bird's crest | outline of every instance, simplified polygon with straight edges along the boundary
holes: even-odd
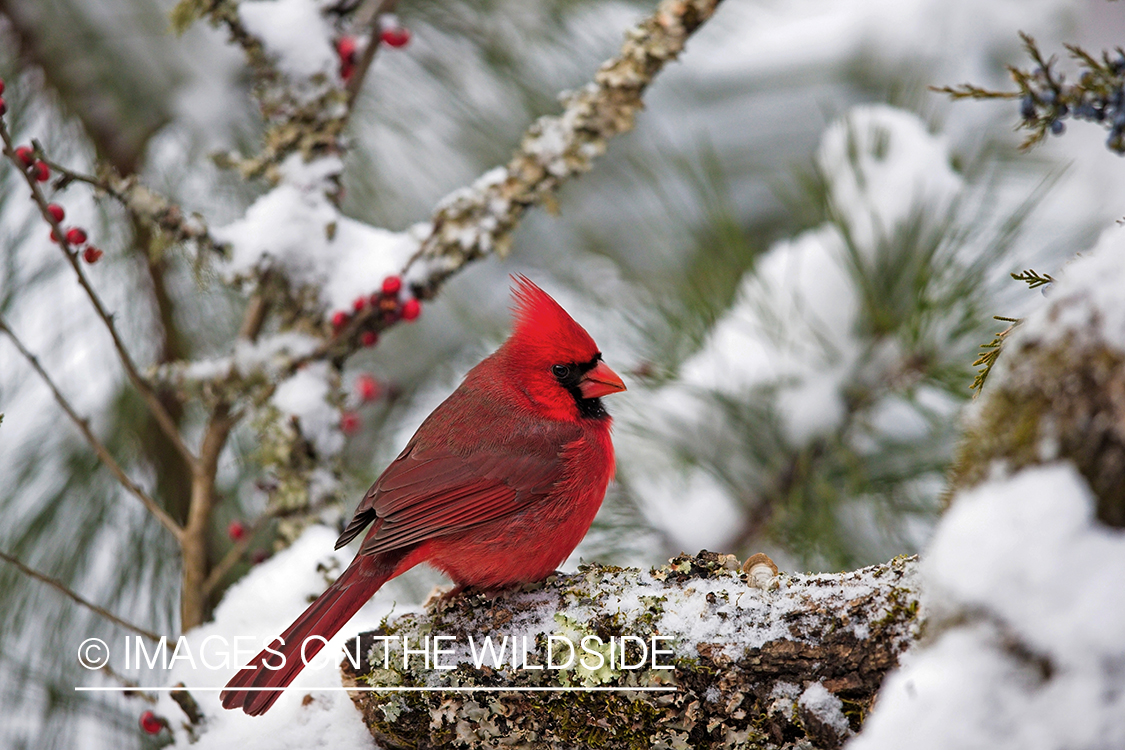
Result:
[[[556,362],[586,362],[598,354],[598,347],[586,330],[581,326],[550,296],[525,276],[518,274],[512,277],[515,285],[512,291],[514,320],[512,339],[520,344],[540,349]]]

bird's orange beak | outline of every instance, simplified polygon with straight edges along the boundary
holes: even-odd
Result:
[[[583,398],[589,399],[608,395],[626,390],[626,387],[620,377],[607,365],[603,362],[599,361],[595,367],[587,372],[578,382],[578,388]]]

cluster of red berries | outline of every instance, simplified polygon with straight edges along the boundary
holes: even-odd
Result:
[[[397,276],[389,276],[384,280],[380,290],[368,296],[358,297],[353,303],[353,313],[341,310],[334,313],[331,318],[333,329],[338,332],[348,325],[354,315],[364,312],[369,306],[377,311],[382,324],[390,324],[400,320],[412,321],[418,318],[421,313],[421,302],[413,297],[403,301],[399,299],[403,286],[401,278]],[[364,347],[374,346],[378,341],[378,333],[373,330],[365,330],[360,335],[360,341]]]
[[[227,532],[230,539],[235,542],[238,542],[245,538],[249,530],[244,522],[240,520],[234,520],[228,526]],[[254,565],[259,564],[269,558],[270,555],[268,551],[259,549],[254,552],[250,558]]]
[[[4,79],[0,79],[0,116],[6,115],[6,103],[2,96],[4,92],[5,88],[5,84],[3,80]]]
[[[153,711],[146,711],[141,714],[139,722],[142,729],[145,733],[152,735],[159,734],[167,724],[166,720],[157,716]]]
[[[345,81],[349,80],[353,74],[356,66],[358,54],[358,43],[355,37],[346,35],[339,38],[336,43],[336,51],[339,62],[339,70],[341,78]],[[396,17],[392,14],[387,14],[380,20],[380,41],[390,47],[399,48],[406,46],[411,38],[410,30],[401,25]]]
[[[86,231],[79,227],[71,227],[65,231],[64,237],[67,244],[77,249],[82,248],[82,257],[87,263],[94,264],[103,256],[103,251],[91,244],[86,244],[88,239]],[[28,146],[21,146],[14,149],[14,154],[25,170],[30,170],[37,182],[46,182],[50,177],[50,170],[47,164],[36,158],[34,150]],[[65,217],[65,211],[61,205],[51,202],[46,208],[56,224],[61,224]],[[53,228],[50,234],[52,242],[61,242],[58,235]]]

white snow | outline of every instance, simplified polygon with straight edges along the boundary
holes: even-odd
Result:
[[[1093,516],[1093,498],[1085,481],[1069,463],[1027,469],[1005,480],[987,483],[959,495],[940,526],[923,566],[928,606],[937,620],[961,616],[965,620],[940,633],[937,642],[912,654],[887,681],[861,735],[847,748],[854,750],[953,748],[973,747],[1018,750],[1125,747],[1125,585],[1125,532],[1103,526]]]
[[[931,134],[917,115],[886,105],[873,105],[853,109],[846,118],[831,125],[824,133],[816,160],[828,182],[830,202],[848,227],[853,240],[860,249],[870,252],[880,237],[892,237],[895,228],[910,219],[911,213],[923,207],[930,216],[942,216],[964,188],[964,180],[951,168],[951,152],[944,136]]]
[[[330,582],[317,566],[340,573],[354,554],[347,550],[334,552],[335,531],[323,526],[311,526],[292,546],[252,570],[226,593],[211,622],[185,634],[196,660],[196,669],[182,661],[171,671],[166,684],[184,683],[190,687],[221,688],[254,653],[284,630]],[[374,628],[389,608],[386,601],[378,597],[356,615],[348,626],[306,667],[268,713],[252,718],[239,711],[223,710],[219,704],[217,691],[192,693],[207,717],[202,737],[192,745],[184,731],[174,731],[175,746],[197,750],[303,750],[376,747],[351,700],[344,691],[316,691],[315,687],[337,687],[341,684],[338,666],[346,638],[361,630]],[[210,637],[211,664],[221,664],[220,645],[233,646],[234,636],[245,637],[239,648],[255,649],[236,664],[208,670],[198,657]],[[178,728],[184,714],[165,693],[154,710]]]
[[[730,419],[713,403],[716,394],[750,405],[767,400],[776,410],[785,438],[795,447],[838,429],[847,414],[843,388],[857,379],[860,369],[895,368],[894,342],[887,341],[879,351],[869,351],[859,327],[860,304],[853,252],[869,262],[880,239],[890,237],[924,205],[929,215],[942,215],[961,193],[965,182],[951,167],[951,153],[945,138],[931,133],[916,115],[884,105],[857,107],[826,130],[816,156],[835,211],[850,234],[850,246],[837,223],[826,223],[791,238],[777,241],[743,278],[732,305],[716,322],[700,349],[682,364],[677,381],[654,392],[633,395],[634,421],[647,427],[643,434],[619,433],[623,470],[649,506],[652,519],[695,517],[707,526],[696,535],[689,521],[666,526],[676,540],[705,539],[716,545],[715,529],[731,528],[714,519],[737,521],[736,498],[703,467],[685,467],[677,452],[685,439],[699,446],[698,434]],[[897,436],[926,431],[926,421],[918,406],[900,398],[882,408],[872,407],[879,421]],[[706,513],[684,514],[684,504],[697,502]],[[953,405],[945,402],[941,412],[947,415]]]
[[[1125,290],[1125,227],[1114,225],[1105,229],[1093,249],[1081,255],[1064,267],[1048,290],[1048,302],[1031,314],[1012,336],[1013,343],[1033,337],[1049,341],[1078,336],[1085,341],[1095,340],[1125,353],[1125,305],[1122,301]]]
[[[834,730],[838,736],[845,736],[850,730],[849,722],[843,711],[843,705],[842,700],[826,689],[821,682],[812,682],[808,686],[798,699],[798,704]]]
[[[299,155],[291,155],[282,165],[282,183],[255,201],[242,218],[213,232],[216,237],[232,244],[232,258],[226,269],[230,276],[240,276],[269,267],[278,268],[296,285],[319,286],[320,300],[327,309],[349,309],[357,297],[371,294],[387,275],[398,273],[418,246],[425,225],[400,233],[374,227],[342,215],[326,196],[331,180],[343,168],[338,158],[330,157],[305,164]]]
[[[310,0],[244,0],[238,4],[238,12],[243,24],[250,33],[262,41],[267,51],[275,60],[279,69],[296,82],[319,74],[334,76],[338,63],[332,42],[333,29],[316,4]]]
[[[306,365],[278,386],[270,401],[284,414],[299,418],[302,434],[311,440],[320,454],[325,457],[336,455],[343,447],[346,439],[340,429],[340,411],[326,400],[330,392],[329,377],[329,364],[325,362],[315,362]]]

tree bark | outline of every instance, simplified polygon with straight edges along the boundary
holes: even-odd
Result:
[[[460,687],[464,692],[352,692],[352,697],[376,740],[387,748],[603,747],[608,748],[836,748],[859,729],[884,676],[916,636],[920,616],[915,558],[906,558],[848,573],[820,575],[782,574],[764,583],[739,570],[734,556],[702,552],[697,557],[678,556],[667,566],[649,571],[592,565],[518,592],[496,594],[470,592],[431,604],[424,612],[391,619],[380,630],[358,635],[362,659],[357,669],[346,657],[342,665],[345,686]],[[657,657],[675,669],[654,669],[651,655],[643,668],[586,671],[530,668],[547,665],[547,635],[565,636],[580,648],[581,638],[635,636],[649,644],[653,635],[671,638],[657,645],[673,652]],[[528,656],[498,665],[474,666],[467,645],[490,635],[498,642],[505,635],[528,642]],[[453,670],[428,670],[421,656],[412,656],[403,669],[402,638],[418,650],[426,637],[448,636],[439,646],[455,653],[440,656],[442,665],[457,665]],[[604,692],[546,692],[543,688],[597,687]],[[608,692],[606,688],[672,688],[667,692]],[[635,641],[624,651],[630,667],[641,658]],[[565,649],[558,650],[553,663],[565,662]],[[535,693],[504,688],[540,688]]]

